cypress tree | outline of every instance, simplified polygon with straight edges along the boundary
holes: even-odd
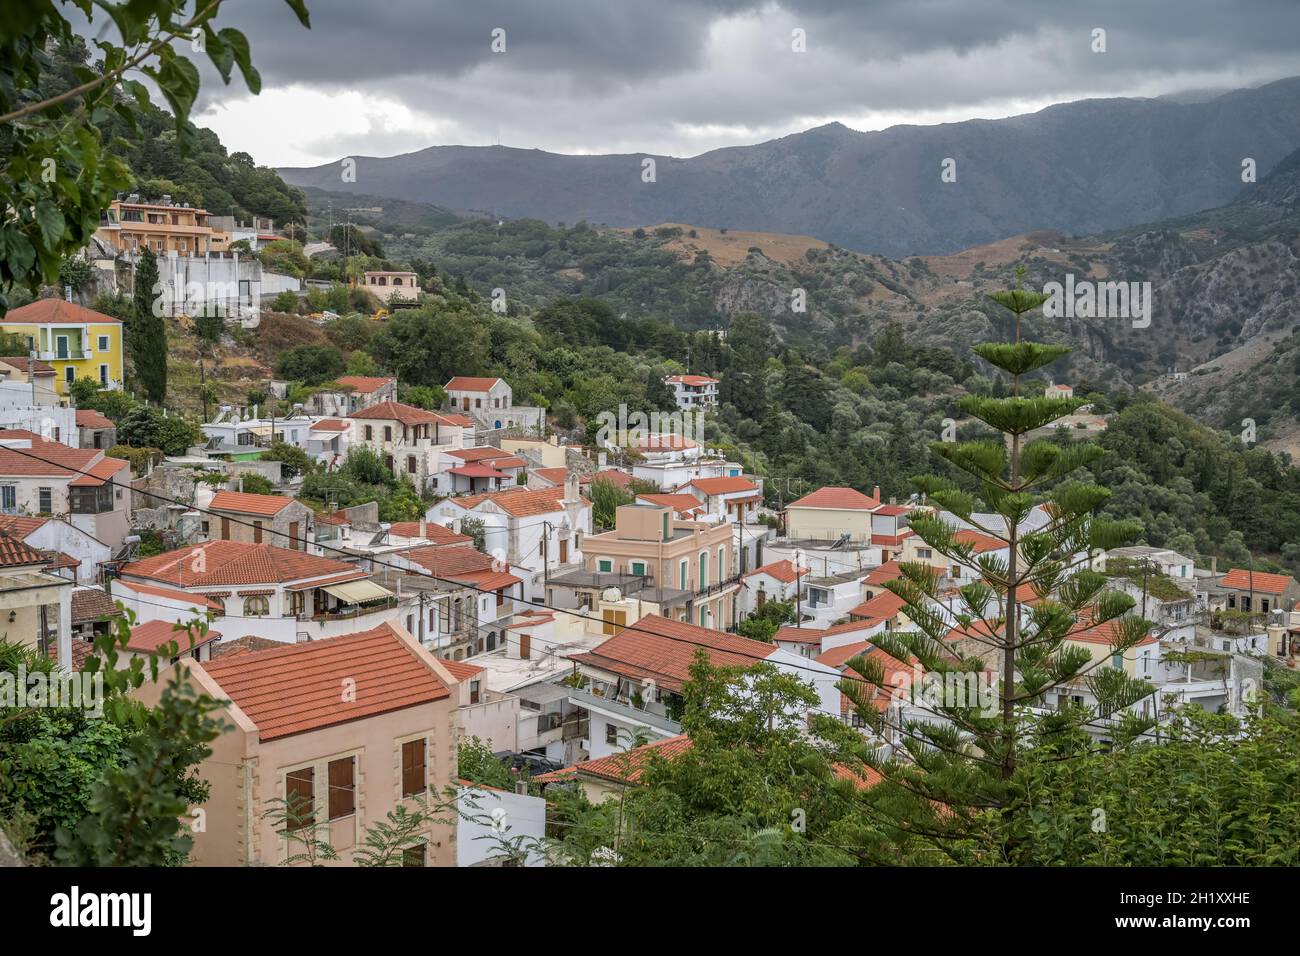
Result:
[[[161,314],[155,314],[154,304],[159,277],[155,254],[146,246],[137,264],[133,292],[133,309],[126,330],[126,347],[140,388],[149,400],[160,405],[165,402],[167,375],[167,344],[165,323]]]

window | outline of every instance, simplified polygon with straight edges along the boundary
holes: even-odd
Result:
[[[373,440],[373,427],[367,424],[364,428],[364,436],[366,441],[369,441]]]
[[[476,679],[470,682],[470,704],[475,704],[479,703],[480,699],[481,681]],[[490,636],[489,641],[489,645],[493,644],[494,640]]]
[[[416,456],[412,455],[408,455],[407,460],[407,469],[408,473],[413,474],[417,473],[418,469]]]
[[[329,819],[333,820],[352,815],[355,811],[355,757],[347,757],[328,762],[328,783],[329,787],[328,802]]]
[[[702,589],[708,585],[709,575],[709,556],[707,552],[701,552],[699,555],[698,588]]]
[[[679,590],[687,590],[688,568],[689,562],[684,559],[680,562],[679,569]]]
[[[308,767],[289,772],[285,777],[286,807],[288,829],[293,830],[314,825],[315,821],[314,790],[314,768]]]
[[[65,381],[69,384],[75,381],[75,368],[70,365],[65,368]]]
[[[423,842],[403,850],[402,859],[402,867],[426,867],[427,845]]]
[[[405,797],[424,793],[426,789],[426,739],[421,738],[402,743],[402,795]]]
[[[632,575],[645,576],[646,572],[646,566],[644,561],[633,561],[630,566]]]
[[[627,612],[623,610],[607,609],[602,609],[603,629],[603,634],[608,635],[617,635],[626,626],[627,618]]]
[[[104,364],[100,364],[99,369],[100,386],[107,386],[109,381],[108,365]]]
[[[255,520],[253,523],[253,537],[254,543],[262,543],[263,523],[260,521]]]
[[[384,442],[392,442],[392,426],[384,426]]]
[[[254,595],[246,598],[244,602],[244,616],[249,617],[265,616],[269,615],[270,611],[269,601],[267,597],[262,595]]]
[[[49,514],[53,512],[52,495],[52,488],[48,487],[42,487],[38,489],[38,512],[44,514]]]
[[[0,512],[10,514],[16,512],[17,508],[16,499],[16,486],[12,485],[4,485],[0,487]]]
[[[932,556],[932,550],[927,548],[918,548],[917,553],[918,557],[922,559],[930,559]]]
[[[98,336],[97,351],[106,352],[110,350],[109,340],[110,342],[109,336],[105,335]]]
[[[202,595],[216,606],[215,612],[216,616],[224,616],[226,612],[224,599],[222,597],[210,595]]]
[[[618,729],[616,725],[607,723],[606,726],[605,740],[608,745],[613,746],[618,746]]]
[[[613,562],[609,559],[598,559],[598,571],[608,573],[613,571]]]

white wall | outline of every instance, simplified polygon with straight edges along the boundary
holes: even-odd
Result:
[[[456,831],[457,865],[461,867],[477,865],[502,854],[500,841],[516,841],[521,837],[530,838],[526,848],[531,849],[533,841],[545,837],[546,803],[544,798],[479,787],[460,785],[458,789],[459,814]],[[545,866],[545,860],[534,851],[529,853],[526,863],[529,867]]]

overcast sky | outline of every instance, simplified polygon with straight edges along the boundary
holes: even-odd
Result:
[[[313,29],[304,31],[281,0],[227,0],[220,21],[245,30],[265,87],[258,98],[207,74],[196,121],[215,130],[227,146],[272,166],[318,164],[349,155],[391,155],[433,145],[494,143],[562,152],[644,152],[686,157],[719,147],[761,141],[835,120],[862,130],[1014,115],[1066,100],[1100,96],[1155,96],[1188,90],[1235,88],[1300,74],[1300,3],[1295,0],[837,0],[697,0],[308,0]],[[491,52],[492,30],[505,30],[505,53]],[[1093,53],[1093,29],[1105,29],[1106,53]],[[792,51],[792,30],[806,34],[806,53]]]

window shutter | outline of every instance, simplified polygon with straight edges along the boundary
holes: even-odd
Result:
[[[422,738],[407,742],[402,745],[402,796],[409,796],[423,793],[426,788],[426,776],[425,772],[426,754],[426,740]]]
[[[348,757],[328,762],[328,773],[329,794],[328,801],[330,820],[350,815],[355,812],[355,757]]]

